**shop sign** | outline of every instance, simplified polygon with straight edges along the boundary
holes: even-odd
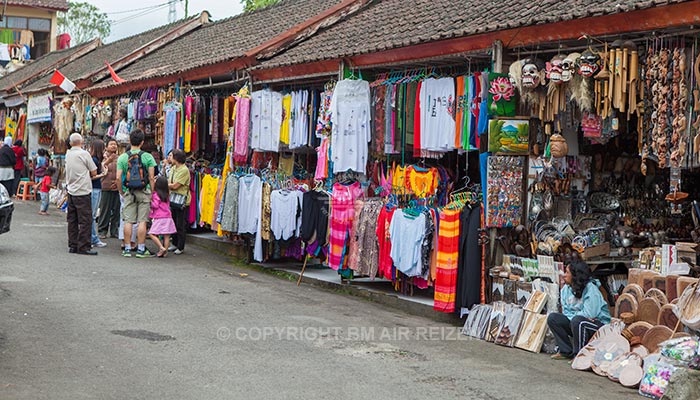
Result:
[[[29,97],[27,114],[27,122],[32,123],[47,122],[51,121],[51,104],[52,96],[51,92],[46,92],[46,93]]]

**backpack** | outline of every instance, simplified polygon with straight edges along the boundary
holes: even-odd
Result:
[[[126,177],[125,186],[129,189],[136,190],[146,188],[148,176],[142,162],[141,157],[144,151],[140,151],[137,153],[132,153],[131,151],[127,151],[128,161],[128,167],[126,173]]]

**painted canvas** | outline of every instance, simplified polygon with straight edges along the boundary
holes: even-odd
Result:
[[[489,121],[489,147],[488,151],[494,153],[523,154],[527,154],[529,147],[529,120],[515,119],[510,120],[502,119],[493,119]]]

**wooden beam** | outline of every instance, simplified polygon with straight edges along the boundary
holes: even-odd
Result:
[[[265,81],[282,79],[287,77],[291,78],[322,73],[330,73],[337,72],[340,64],[340,59],[336,59],[334,60],[326,60],[313,63],[278,67],[269,69],[256,69],[250,70],[250,74],[254,77],[256,81]]]

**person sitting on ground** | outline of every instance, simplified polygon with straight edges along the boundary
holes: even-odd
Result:
[[[43,215],[45,216],[49,215],[48,211],[49,205],[49,194],[50,190],[56,187],[52,181],[52,176],[55,174],[56,170],[54,167],[48,167],[45,172],[39,185],[40,185],[39,192],[41,200],[39,215]]]
[[[547,323],[555,338],[558,346],[559,352],[551,357],[555,359],[570,359],[577,355],[580,349],[585,346],[590,339],[601,326],[610,322],[611,317],[608,306],[599,289],[600,283],[597,279],[593,279],[589,266],[584,261],[576,261],[567,266],[564,277],[565,285],[561,290],[560,299],[562,306],[562,313],[551,313],[547,319]]]
[[[154,183],[155,161],[151,154],[141,150],[145,137],[143,131],[136,129],[130,133],[131,148],[119,157],[117,163],[117,181],[123,183],[118,188],[121,196],[124,200],[124,205],[122,217],[124,224],[124,248],[122,255],[126,257],[131,257],[131,245],[130,240],[134,223],[138,223],[136,257],[141,258],[151,257],[152,255],[145,245],[147,230],[148,216],[150,212],[151,194],[151,189]]]
[[[159,248],[157,255],[159,257],[166,257],[170,241],[170,235],[177,232],[170,208],[169,198],[170,194],[168,180],[165,176],[159,176],[156,180],[152,197],[151,206],[151,211],[149,217],[153,220],[149,232],[149,237]],[[163,235],[163,242],[159,239],[159,235]]]

